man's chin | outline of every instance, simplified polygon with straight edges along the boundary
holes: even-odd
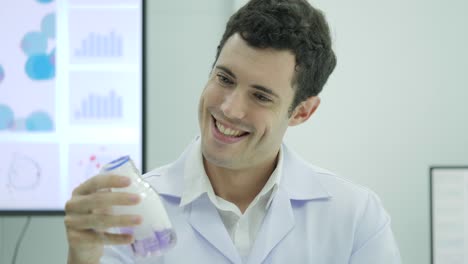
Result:
[[[220,153],[214,153],[210,151],[202,151],[204,160],[204,163],[208,163],[210,166],[214,166],[222,168],[231,169],[235,167],[233,162],[232,155],[223,155]]]

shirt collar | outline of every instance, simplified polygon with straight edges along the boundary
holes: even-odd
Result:
[[[194,146],[189,154],[185,165],[184,176],[184,186],[180,204],[180,206],[184,206],[192,202],[206,192],[208,196],[214,203],[216,198],[214,191],[204,168],[201,147],[201,139],[194,142]],[[257,196],[258,197],[262,197],[266,195],[269,195],[268,201],[266,205],[267,209],[270,205],[272,200],[280,183],[282,173],[283,159],[283,152],[280,147],[277,164],[275,169],[269,178],[265,185]]]
[[[284,161],[283,152],[283,148],[282,144],[279,151],[278,160],[278,161],[275,169],[262,190],[261,189],[260,196],[267,195],[267,193],[270,193],[268,200],[266,204],[267,209],[270,205],[276,193],[279,186],[281,179],[282,174],[283,176],[283,165]]]
[[[204,169],[201,148],[201,140],[194,141],[194,145],[186,160],[184,174],[184,186],[180,206],[184,206],[192,202],[197,198],[206,192],[209,195],[214,192]]]
[[[283,189],[291,200],[309,200],[330,198],[333,195],[328,191],[327,180],[330,176],[335,177],[334,174],[310,164],[298,155],[283,143],[280,150],[280,158],[276,167],[282,171],[277,174],[282,176],[277,178],[277,184],[274,184],[274,189]],[[193,157],[192,152],[198,151],[201,158],[201,147],[194,151],[195,147],[201,139],[198,137],[185,150],[177,160],[170,164],[150,171],[142,176],[159,194],[177,199],[180,201],[185,191],[190,187],[197,186],[196,177],[191,181],[195,180],[194,184],[185,180],[185,175],[192,172],[188,165],[193,163],[188,162],[189,158]],[[185,199],[186,204],[196,198],[204,192],[202,191],[190,196]],[[199,165],[203,164],[200,157]],[[278,187],[280,179],[282,185]],[[205,172],[203,166],[201,171]]]

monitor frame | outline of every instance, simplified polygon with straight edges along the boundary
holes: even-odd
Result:
[[[147,74],[146,71],[147,67],[146,52],[146,34],[146,10],[147,4],[146,0],[141,0],[142,7],[141,14],[141,20],[140,22],[142,27],[141,32],[142,32],[141,45],[141,87],[142,91],[141,96],[142,107],[141,124],[141,137],[142,141],[141,156],[142,172],[146,172],[146,156],[147,152],[146,145],[146,117],[147,119],[146,111],[147,107],[146,86],[147,82],[146,78]],[[0,217],[7,216],[65,216],[65,208],[62,210],[27,210],[23,209],[13,210],[0,210]]]

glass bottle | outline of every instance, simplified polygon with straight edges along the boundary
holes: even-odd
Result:
[[[141,177],[141,175],[129,156],[123,156],[103,166],[100,174],[111,174],[129,177],[132,183],[127,187],[121,188],[112,188],[112,192],[123,192],[134,193],[140,195],[141,199],[139,204],[131,206],[113,206],[113,214],[133,214],[142,216],[142,223],[135,227],[124,227],[120,228],[120,232],[134,235],[134,242],[130,245],[135,256],[139,257],[160,256],[164,254],[176,244],[176,235],[163,204],[157,192],[146,182]]]

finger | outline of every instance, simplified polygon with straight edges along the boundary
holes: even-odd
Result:
[[[94,247],[100,244],[107,244],[111,245],[126,244],[132,243],[134,241],[134,237],[130,234],[117,234],[105,232],[97,232],[93,230],[82,230],[84,231],[69,230],[67,232],[68,240],[71,246],[76,247],[80,245],[85,245],[89,247]]]
[[[140,196],[136,194],[121,192],[99,192],[88,195],[75,196],[67,202],[65,206],[65,210],[67,214],[87,214],[92,212],[97,209],[102,209],[108,211],[112,206],[123,205],[134,205],[140,202]]]
[[[106,215],[112,215],[113,213],[113,212],[112,208],[96,208],[91,211],[91,213],[95,214]]]
[[[104,233],[99,233],[99,236],[101,240],[104,244],[113,245],[129,244],[133,242],[135,240],[134,239],[133,235],[129,234],[122,234]]]
[[[130,180],[128,177],[115,175],[97,175],[84,182],[73,190],[73,195],[84,195],[88,194],[93,193],[101,189],[112,188],[120,188],[125,187],[130,185]]]
[[[90,214],[85,215],[68,215],[64,217],[65,226],[69,229],[82,230],[86,230],[93,229],[97,231],[104,231],[110,228],[117,227],[129,227],[139,225],[142,221],[141,216],[135,215],[106,215]]]

